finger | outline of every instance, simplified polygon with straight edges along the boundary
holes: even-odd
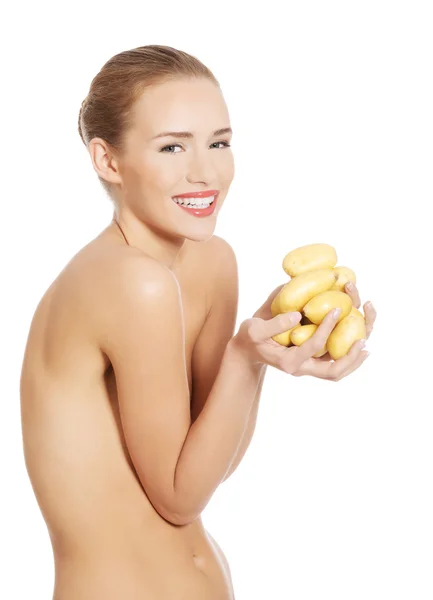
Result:
[[[354,306],[359,309],[361,302],[358,290],[356,286],[353,282],[349,282],[345,284],[345,286],[344,291],[349,295],[352,300],[353,306]]]
[[[282,333],[292,328],[299,323],[302,317],[301,312],[293,312],[281,313],[268,320],[262,320],[262,328],[255,340],[257,342],[262,342],[280,333]]]
[[[306,374],[323,379],[334,380],[338,380],[347,370],[348,372],[358,359],[362,349],[361,340],[359,340],[353,344],[347,354],[341,358],[333,362],[321,362],[317,359],[313,358],[301,366],[299,370],[302,374]]]
[[[373,329],[374,323],[376,319],[377,313],[372,303],[370,302],[366,302],[363,307],[364,309],[365,320],[366,330],[366,338],[370,338],[369,337]]]
[[[338,381],[347,376],[360,367],[365,361],[368,357],[369,356],[369,352],[365,350],[362,350],[358,355],[357,357],[348,369],[342,373],[336,378],[332,380],[337,381]]]
[[[323,349],[331,332],[335,326],[340,315],[334,316],[332,310],[327,313],[327,314],[313,335],[299,347],[295,348],[296,360],[297,365],[300,366],[305,361],[310,358],[315,354]]]
[[[361,352],[365,344],[365,340],[360,339],[354,342],[346,355],[335,361],[330,366],[330,378],[337,380],[342,377],[345,372],[350,370],[354,364],[358,359]]]

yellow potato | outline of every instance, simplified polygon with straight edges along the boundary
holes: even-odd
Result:
[[[338,291],[326,291],[316,295],[304,306],[303,311],[304,315],[313,323],[319,326],[329,311],[335,308],[340,308],[341,310],[337,323],[350,314],[353,304],[352,300],[348,294]]]
[[[350,281],[356,284],[356,275],[354,271],[348,267],[342,266],[333,268],[337,276],[337,279],[331,290],[341,291],[344,292],[344,286]]]
[[[291,345],[291,333],[297,326],[298,328],[298,323],[296,326],[284,332],[277,334],[271,338],[276,342],[282,345],[287,347]]]
[[[326,343],[327,349],[332,359],[337,360],[346,355],[355,341],[366,338],[366,332],[365,321],[357,316],[349,315],[339,322],[335,327],[329,336]]]
[[[330,245],[322,243],[318,243],[303,246],[291,251],[284,257],[282,265],[285,272],[292,277],[311,271],[326,268],[334,268],[337,262],[337,255],[335,249]]]
[[[314,324],[307,325],[299,325],[293,329],[290,338],[292,343],[297,346],[301,345],[309,339],[310,339],[317,329],[318,326]],[[315,354],[314,353],[313,357],[318,358],[324,355],[327,351],[326,344],[325,344],[324,348]]]
[[[364,316],[356,307],[352,306],[351,313],[350,311],[349,316],[357,316],[363,319],[364,319]]]
[[[272,302],[271,309],[272,315],[288,312],[301,311],[307,302],[316,295],[329,289],[334,284],[337,277],[332,268],[327,268],[307,272],[294,277],[282,288]]]
[[[281,291],[285,288],[282,288],[278,294],[276,295],[271,304],[271,312],[273,318],[282,312],[281,308],[280,310],[279,299]]]
[[[291,340],[294,345],[299,346],[309,339],[316,331],[318,326],[314,324],[308,325],[299,325],[292,330],[291,336]]]

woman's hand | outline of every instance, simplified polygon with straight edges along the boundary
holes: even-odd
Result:
[[[274,290],[265,302],[256,312],[253,317],[241,323],[239,330],[232,340],[235,347],[254,364],[259,363],[267,364],[292,375],[297,376],[308,375],[332,381],[338,381],[360,367],[369,354],[362,350],[361,340],[354,343],[346,356],[332,362],[328,353],[318,359],[312,356],[322,349],[338,320],[338,316],[333,316],[333,310],[328,313],[311,338],[298,347],[294,346],[288,348],[279,344],[270,338],[275,335],[283,332],[293,327],[300,322],[302,315],[298,312],[284,313],[273,317],[270,308],[272,301],[285,283]],[[364,306],[366,329],[366,339],[370,336],[377,313],[371,303],[367,302]],[[350,296],[355,307],[359,308],[361,304],[357,288],[353,283],[353,287],[346,285],[345,292]]]
[[[302,364],[298,372],[292,374],[296,376],[309,375],[334,381],[338,381],[358,369],[370,354],[366,351],[361,351],[361,339],[353,344],[347,355],[333,362],[328,352],[320,358],[310,357]],[[370,337],[377,314],[372,302],[368,301],[363,306],[366,329],[366,340]],[[349,282],[345,287],[345,292],[351,297],[354,307],[359,309],[361,305],[359,293],[355,284]]]

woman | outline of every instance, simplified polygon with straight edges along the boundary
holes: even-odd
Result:
[[[300,348],[284,348],[269,338],[300,322],[299,312],[271,317],[270,305],[280,286],[234,336],[238,296],[237,262],[229,244],[212,233],[234,175],[229,116],[219,85],[210,71],[196,58],[169,47],[151,45],[120,53],[108,61],[94,79],[80,112],[79,131],[100,180],[114,204],[113,222],[74,256],[46,292],[35,311],[28,336],[21,377],[22,426],[26,466],[52,542],[55,562],[54,600],[232,600],[234,596],[229,566],[218,544],[204,528],[200,515],[218,486],[234,471],[245,453],[254,430],[258,402],[267,364],[293,375],[308,375],[337,380],[358,368],[366,356],[357,343],[337,362],[311,358],[321,349],[337,320],[329,313],[313,337]],[[375,310],[366,308],[367,333],[372,329]],[[359,308],[357,288],[349,292]]]

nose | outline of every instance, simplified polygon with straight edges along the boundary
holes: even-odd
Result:
[[[200,182],[206,184],[215,179],[215,169],[210,156],[199,152],[194,152],[188,166],[187,182],[194,183]]]

